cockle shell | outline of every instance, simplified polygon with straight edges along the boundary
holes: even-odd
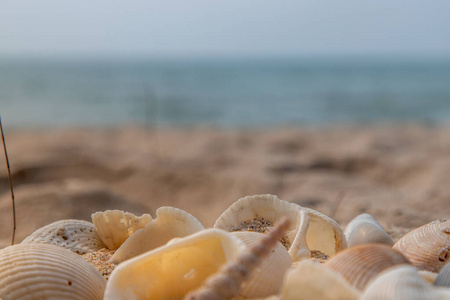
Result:
[[[450,287],[450,263],[447,263],[442,269],[437,276],[434,282],[434,285],[439,286],[446,287]]]
[[[286,217],[292,222],[284,240],[286,246],[293,261],[297,261],[304,258],[310,258],[312,253],[320,252],[329,256],[346,247],[346,241],[340,226],[332,219],[314,210],[302,207],[292,203],[278,199],[278,197],[273,195],[256,195],[254,196],[248,196],[240,199],[230,206],[217,220],[213,227],[229,231],[249,230],[263,233],[282,217]]]
[[[349,223],[345,229],[344,233],[347,240],[348,248],[359,244],[376,243],[383,243],[392,246],[394,243],[392,239],[381,226],[372,215],[365,213],[356,217]]]
[[[102,299],[106,284],[106,281],[100,273],[80,256],[66,249],[52,245],[40,244],[18,244],[0,250],[0,298],[5,300],[10,299],[84,299]]]
[[[267,257],[262,261],[260,266],[255,269],[250,277],[246,281],[238,294],[244,298],[260,298],[269,296],[278,293],[282,284],[284,275],[289,268],[292,262],[290,255],[284,246],[278,241]],[[232,232],[231,234],[236,236],[244,242],[249,247],[257,244],[265,235],[260,233],[252,232]]]
[[[306,300],[315,299],[338,300],[357,300],[359,297],[359,292],[354,288],[341,276],[332,270],[326,267],[322,264],[309,261],[302,261],[296,265],[293,269],[289,270],[285,278],[281,293],[280,300]]]
[[[326,262],[324,265],[333,270],[344,277],[348,282],[358,290],[362,290],[370,280],[376,276],[380,272],[385,269],[398,264],[409,264],[409,261],[399,252],[384,244],[364,244],[349,248],[339,253]]]
[[[111,259],[111,262],[118,263],[163,245],[173,238],[183,237],[202,230],[204,229],[203,225],[194,217],[183,210],[172,207],[160,207],[156,212],[157,217],[143,228],[137,231],[120,246]]]
[[[224,231],[215,229],[207,229],[177,240],[128,260],[118,265],[111,275],[106,287],[105,300],[118,299],[182,299],[190,291],[198,288],[211,275],[217,272],[227,262],[234,259],[247,248],[240,239]]]
[[[121,246],[125,240],[138,230],[145,227],[148,223],[152,221],[152,217],[148,214],[143,214],[142,216],[138,217],[131,213],[118,210],[109,210],[102,212],[97,212],[91,215],[93,223],[99,235],[109,250],[115,250]]]
[[[426,270],[438,273],[443,266],[450,260],[450,220],[437,220],[422,226],[408,233],[396,242],[393,248],[403,253],[411,262],[415,266],[420,270]]]
[[[50,244],[66,248],[78,254],[83,254],[99,250],[106,247],[97,232],[93,224],[89,222],[81,220],[74,220],[70,219],[68,220],[61,220],[50,224],[38,229],[22,241],[22,244]]]
[[[380,299],[387,300],[397,300],[401,299],[416,300],[439,300],[450,299],[450,290],[438,289],[427,283],[418,273],[416,268],[410,265],[401,265],[389,268],[382,272],[369,283],[360,300],[376,300]]]

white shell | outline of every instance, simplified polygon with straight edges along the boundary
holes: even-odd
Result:
[[[152,217],[148,214],[143,214],[142,216],[138,217],[131,213],[118,210],[108,210],[104,212],[97,212],[91,215],[93,223],[99,235],[109,250],[115,250],[121,246],[125,240],[138,230],[145,227],[148,223],[152,221]]]
[[[273,250],[271,250],[269,255],[262,261],[260,266],[255,269],[249,279],[247,279],[238,295],[245,298],[260,298],[269,296],[278,293],[282,284],[284,275],[289,268],[292,262],[291,258],[287,250],[281,243],[277,242]],[[231,234],[236,236],[244,242],[249,247],[257,244],[261,238],[265,236],[264,234],[253,232],[232,232]]]
[[[407,234],[397,241],[393,247],[404,254],[411,262],[414,266],[420,270],[426,270],[434,272],[439,272],[444,265],[450,260],[450,220],[437,220],[415,229]]]
[[[112,257],[110,262],[118,263],[163,245],[173,238],[183,237],[194,233],[204,229],[203,225],[194,217],[185,211],[172,207],[162,207],[156,210],[157,217],[143,228],[136,232],[122,244]]]
[[[376,243],[383,243],[392,246],[394,243],[392,239],[381,226],[372,215],[365,213],[356,217],[349,223],[345,229],[344,233],[346,237],[347,241],[348,247],[350,247],[361,244]]]
[[[0,251],[0,298],[5,300],[12,299],[102,299],[106,284],[106,281],[98,271],[80,256],[66,249],[52,245],[40,244],[19,244],[5,248]]]
[[[182,299],[188,292],[199,288],[208,277],[218,271],[223,265],[237,257],[247,247],[240,239],[224,231],[215,229],[208,229],[183,238],[138,256],[119,264],[112,273],[107,285],[104,300],[119,299]]]
[[[397,300],[401,299],[416,300],[427,300],[450,299],[450,291],[438,289],[427,283],[418,273],[416,268],[410,265],[400,265],[387,269],[382,272],[373,280],[369,284],[362,295],[361,300],[376,300],[380,299],[387,300]]]
[[[296,267],[292,269],[287,273],[283,286],[280,298],[280,300],[308,300],[315,299],[338,300],[357,300],[359,297],[359,292],[348,284],[347,281],[338,274],[321,264],[305,260],[296,265]]]
[[[240,199],[230,206],[217,220],[213,227],[229,231],[234,231],[236,227],[243,223],[247,223],[255,219],[263,219],[269,221],[273,224],[283,217],[287,217],[290,221],[291,225],[287,232],[286,236],[289,243],[289,253],[293,261],[311,257],[311,251],[319,251],[328,255],[332,255],[336,252],[346,247],[346,243],[345,238],[339,225],[332,219],[312,209],[301,207],[295,204],[284,201],[273,195],[257,195],[253,196],[248,196]]]
[[[434,284],[434,285],[439,286],[446,287],[450,287],[450,263],[447,263],[442,269],[439,273],[435,279]]]
[[[70,220],[60,220],[38,229],[29,236],[23,240],[21,244],[50,244],[66,248],[78,254],[83,254],[99,250],[106,247],[97,232],[93,224],[89,222],[81,220]]]

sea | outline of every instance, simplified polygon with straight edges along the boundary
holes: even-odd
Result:
[[[308,125],[363,124],[409,122],[444,124],[450,122],[450,58],[439,59],[390,57],[296,57],[288,58],[126,59],[0,59],[0,113],[5,127],[24,128],[101,127],[115,127],[129,125],[183,127],[198,126],[209,126],[223,128],[236,128]]]

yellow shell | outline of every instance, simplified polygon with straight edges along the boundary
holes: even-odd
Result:
[[[401,252],[410,260],[412,264],[420,270],[426,270],[438,273],[441,269],[450,259],[450,220],[437,220],[422,226],[408,233],[396,242],[393,248]]]

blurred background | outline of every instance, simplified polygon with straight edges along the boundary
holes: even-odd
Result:
[[[6,132],[16,194],[19,222],[19,240],[38,227],[62,218],[90,219],[90,214],[98,210],[119,208],[138,213],[150,212],[155,218],[155,210],[162,205],[171,205],[187,210],[209,226],[232,203],[245,195],[269,193],[328,214],[344,224],[361,212],[370,212],[395,233],[449,214],[450,189],[446,180],[450,171],[450,134],[447,126],[450,119],[450,2],[446,0],[425,1],[296,1],[292,0],[272,1],[183,1],[179,0],[114,2],[102,0],[76,2],[49,0],[37,2],[3,1],[0,12],[0,111]],[[0,208],[4,215],[2,228],[9,228],[11,220],[8,180],[4,163],[0,161]],[[8,238],[10,232],[5,230],[0,238]]]

